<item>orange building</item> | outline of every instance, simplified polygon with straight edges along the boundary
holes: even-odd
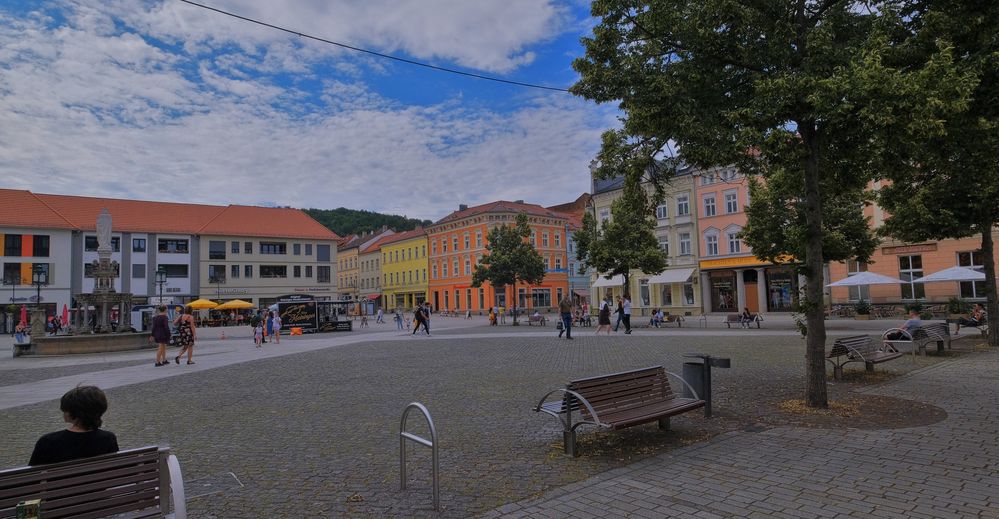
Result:
[[[566,255],[566,228],[568,221],[565,215],[534,204],[527,204],[520,200],[514,202],[498,201],[469,208],[465,205],[427,228],[430,267],[429,300],[435,309],[463,312],[467,310],[484,313],[493,306],[507,308],[512,307],[516,298],[517,307],[545,312],[551,311],[568,291],[568,263]],[[546,272],[544,280],[538,285],[507,286],[498,292],[487,283],[479,288],[472,287],[472,274],[479,261],[486,253],[486,240],[489,230],[500,225],[515,225],[517,216],[522,213],[527,214],[532,233],[531,242],[545,260]]]

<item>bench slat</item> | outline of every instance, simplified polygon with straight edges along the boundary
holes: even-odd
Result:
[[[89,483],[87,479],[79,478],[74,478],[78,484],[72,485],[65,484],[66,480],[50,482],[44,481],[17,488],[16,494],[12,493],[10,498],[0,500],[0,508],[16,505],[26,495],[34,495],[46,501],[55,500],[63,497],[96,492],[104,489],[120,487],[124,485],[135,484],[151,481],[158,484],[159,474],[154,465],[153,470],[145,470],[138,472],[114,471],[114,477],[104,477]],[[100,474],[106,476],[110,474]]]
[[[159,494],[158,481],[147,481],[139,484],[83,494],[53,500],[43,498],[43,517],[80,517],[89,513],[99,512],[103,514],[95,517],[106,516],[108,508],[126,508],[122,511],[140,510],[159,505]]]
[[[78,475],[82,475],[104,471],[120,467],[126,467],[142,463],[154,464],[158,463],[158,451],[156,447],[123,451],[84,460],[75,460],[47,465],[22,467],[0,471],[0,497],[9,489],[21,486],[33,481],[62,479]]]
[[[620,429],[657,420],[663,417],[676,415],[691,410],[703,407],[706,403],[702,400],[683,398],[677,398],[672,400],[644,407],[601,416],[601,421],[610,424],[612,429]]]

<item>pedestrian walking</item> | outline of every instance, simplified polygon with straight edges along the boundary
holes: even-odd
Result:
[[[258,321],[254,329],[254,341],[258,349],[262,346],[263,334],[263,324]]]
[[[630,295],[626,293],[623,300],[622,311],[623,323],[625,327],[625,334],[631,334],[632,330],[630,324],[631,317],[632,311],[632,302],[630,298]]]
[[[615,310],[616,320],[613,329],[614,332],[617,332],[623,320],[624,313],[623,302],[622,298],[619,295],[617,298],[617,306]]]
[[[403,322],[403,318],[398,309],[396,309],[394,316],[394,321],[395,321],[397,325],[397,329],[400,330],[400,331],[404,329]]]
[[[598,312],[598,326],[595,334],[598,335],[601,330],[605,330],[609,336],[611,332],[610,313],[611,299],[608,295],[600,304]]]
[[[432,311],[432,308],[429,302],[424,303],[424,321],[423,325],[427,335],[430,335],[430,331],[429,328]]]
[[[166,306],[162,305],[157,307],[157,314],[153,317],[151,325],[151,338],[157,345],[157,350],[155,364],[156,367],[165,366],[169,364],[167,357],[166,348],[171,336],[169,320]]]
[[[426,325],[426,316],[423,305],[419,305],[415,308],[413,320],[414,324],[412,333],[410,334],[415,336],[420,329],[421,324],[426,331],[427,335],[430,335],[429,330]]]
[[[571,330],[573,318],[573,303],[570,296],[566,295],[559,303],[559,309],[562,325],[558,335],[560,339],[564,332],[567,340],[572,340],[571,334]]]
[[[272,321],[273,335],[276,344],[280,344],[280,332],[282,325],[282,321],[280,316],[278,312],[274,312]]]
[[[383,311],[380,307],[377,311],[376,316],[376,323],[380,323],[384,324],[385,322],[383,318]]]
[[[274,315],[272,311],[267,311],[265,314],[266,318],[265,325],[265,337],[273,337],[273,321]]]
[[[193,360],[193,353],[196,337],[196,328],[191,307],[186,307],[183,313],[178,316],[175,322],[178,329],[179,339],[179,343],[181,347],[180,353],[175,358],[175,363],[180,364],[180,357],[187,353],[187,365],[196,364]]]

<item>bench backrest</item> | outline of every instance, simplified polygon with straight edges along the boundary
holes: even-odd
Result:
[[[741,322],[741,314],[727,314],[726,319],[727,322]]]
[[[169,451],[152,446],[95,457],[47,465],[16,468],[0,471],[0,519],[15,518],[17,503],[27,500],[41,499],[40,516],[46,519],[65,518],[95,518],[142,510],[147,511],[154,516],[160,516],[161,489],[166,492],[170,485],[168,473],[164,465]]]
[[[922,326],[920,329],[924,331],[928,338],[944,340],[950,338],[949,325],[942,323],[932,323]]]
[[[599,415],[604,412],[622,410],[645,405],[654,402],[672,400],[675,396],[669,384],[665,370],[661,365],[641,369],[576,380],[569,383],[568,388],[584,397]],[[573,399],[572,409],[580,409],[579,403]],[[580,410],[588,414],[585,407]]]
[[[866,335],[858,335],[839,338],[835,340],[832,348],[827,356],[830,357],[835,357],[849,354],[853,351],[857,351],[862,354],[871,353],[876,349],[870,336]]]

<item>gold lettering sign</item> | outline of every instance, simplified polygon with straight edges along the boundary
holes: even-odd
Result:
[[[932,252],[937,250],[937,243],[931,243],[929,244],[909,245],[905,246],[885,247],[881,248],[884,255],[895,255],[922,252]]]

